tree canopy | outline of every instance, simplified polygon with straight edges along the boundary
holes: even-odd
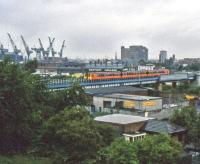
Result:
[[[52,117],[45,123],[44,128],[43,134],[41,139],[44,147],[45,147],[45,152],[49,152],[51,157],[52,155],[57,161],[61,161],[64,163],[79,163],[84,160],[89,159],[95,158],[97,152],[101,147],[111,143],[115,137],[115,131],[111,128],[106,126],[104,128],[97,124],[85,109],[75,107],[71,107],[59,112],[59,113]],[[107,138],[103,138],[106,134]],[[106,130],[109,129],[109,131]]]
[[[155,135],[153,136],[149,136],[142,140],[136,143],[137,144],[138,156],[139,162],[142,164],[158,164],[162,163],[169,164],[176,164],[179,159],[182,152],[182,148],[181,144],[177,141],[173,139],[166,135]]]
[[[24,64],[24,66],[25,70],[29,71],[31,73],[35,72],[38,65],[38,64],[37,60],[31,60],[27,62]]]
[[[107,164],[139,164],[139,162],[137,156],[137,149],[135,144],[134,143],[130,143],[121,138],[122,139],[118,139],[115,141],[109,146],[105,148],[104,148],[98,152],[97,157],[97,161],[96,159],[95,163],[100,164],[104,163]]]
[[[181,144],[177,141],[173,139],[166,135],[155,135],[153,136],[148,136],[142,140],[130,143],[122,139],[118,140],[114,142],[109,146],[99,151],[97,155],[97,160],[94,162],[101,164],[101,163],[114,164],[158,164],[162,163],[167,164],[175,164],[179,161],[182,150]]]
[[[9,58],[5,58],[5,60],[0,63],[0,123],[0,152],[11,152],[20,151],[30,144],[30,138],[34,136],[34,131],[33,129],[35,125],[36,117],[38,112],[37,107],[43,96],[44,96],[45,84],[43,84],[38,76],[34,76],[22,69],[19,64],[14,62]]]
[[[188,132],[187,133],[187,137],[186,139],[187,143],[191,143],[193,144],[195,148],[200,149],[200,114],[198,113],[197,112],[194,107],[185,107],[180,110],[175,110],[171,118],[171,121],[176,124],[184,127],[187,128]]]

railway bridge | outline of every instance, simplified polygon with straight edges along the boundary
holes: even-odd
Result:
[[[104,87],[123,86],[134,86],[146,84],[155,84],[155,83],[159,85],[166,82],[171,82],[173,86],[175,86],[177,82],[189,82],[195,80],[195,74],[181,73],[176,73],[174,74],[166,75],[162,75],[159,77],[150,77],[134,78],[118,79],[98,80],[90,80],[79,78],[70,78],[62,77],[64,78],[59,77],[51,78],[48,83],[48,89],[53,90],[60,90],[68,88],[72,86],[74,82],[75,83],[79,83],[82,86],[86,88],[99,88]]]

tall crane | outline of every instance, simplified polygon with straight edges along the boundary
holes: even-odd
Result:
[[[25,41],[22,35],[21,36],[21,37],[23,44],[25,48],[26,53],[27,53],[28,59],[29,61],[30,56],[33,52],[33,51],[29,49],[29,47]]]
[[[39,37],[38,41],[39,39],[40,49],[41,54],[42,52],[43,58],[45,57],[48,57],[49,55],[49,51],[47,50],[46,52],[45,50],[42,43],[41,39]]]
[[[41,59],[41,49],[40,48],[32,47],[34,48],[30,48],[36,53],[36,58],[39,59]]]
[[[0,54],[2,58],[7,52],[8,54],[8,49],[5,49],[2,43],[0,41]]]
[[[65,41],[64,39],[59,53],[60,58],[62,58],[63,54],[63,50],[66,46],[65,45]]]
[[[48,49],[49,53],[51,52],[52,53],[52,57],[54,57],[56,53],[54,50],[53,45],[53,44],[55,40],[55,38],[52,39],[52,41],[50,37],[48,37],[49,41],[49,45]]]
[[[22,51],[18,49],[11,36],[8,32],[7,34],[8,36],[14,51],[14,52],[16,55],[20,53]]]

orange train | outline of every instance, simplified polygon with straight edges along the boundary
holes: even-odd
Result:
[[[159,77],[161,75],[166,75],[170,74],[170,71],[167,69],[158,69],[160,70],[143,71],[124,72],[100,72],[90,73],[86,75],[85,74],[85,78],[89,79],[90,80],[105,80],[116,79],[120,79],[137,78],[154,77]]]

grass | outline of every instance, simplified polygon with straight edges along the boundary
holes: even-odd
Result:
[[[0,156],[0,164],[52,164],[52,161],[50,159],[44,158],[35,158],[31,156],[26,156],[19,155],[15,156]]]

